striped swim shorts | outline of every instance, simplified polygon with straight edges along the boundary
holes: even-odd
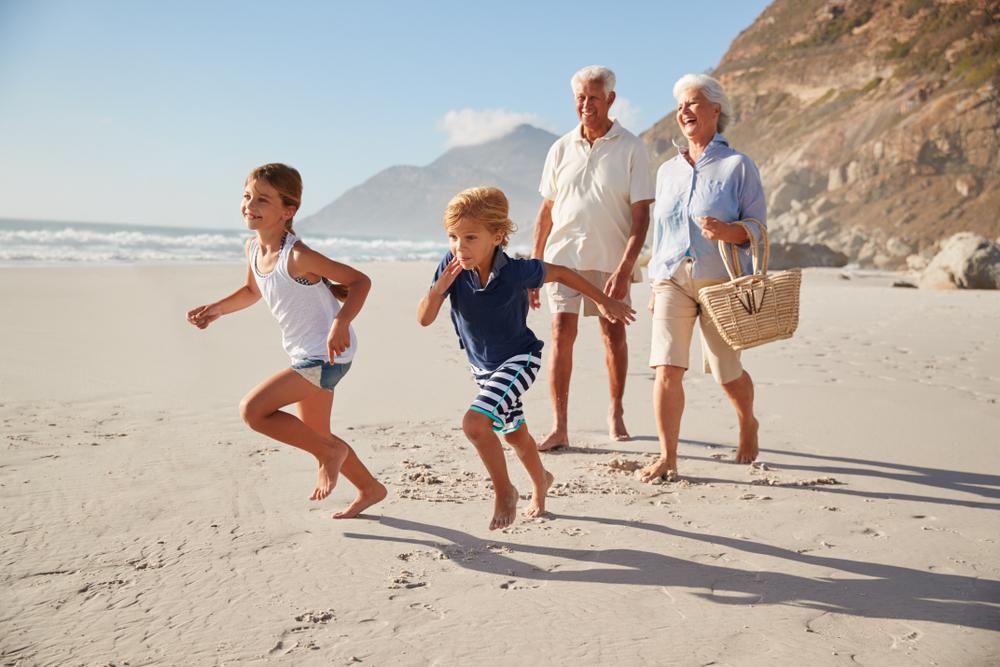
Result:
[[[517,430],[524,421],[521,397],[534,382],[540,367],[540,356],[537,352],[515,356],[507,360],[496,369],[491,371],[472,366],[471,370],[480,390],[470,409],[490,417],[493,422],[493,430],[502,433],[510,433]]]

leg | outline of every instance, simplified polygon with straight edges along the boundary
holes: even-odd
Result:
[[[320,469],[318,481],[310,499],[318,500],[327,497],[336,484],[339,471],[347,455],[346,445],[330,436],[319,433],[294,416],[279,409],[285,406],[307,400],[324,391],[313,385],[292,369],[286,369],[264,381],[245,396],[240,405],[241,416],[250,428],[274,439],[307,451],[317,459]]]
[[[653,400],[661,453],[659,459],[641,470],[641,480],[648,482],[666,475],[669,482],[676,478],[677,464],[677,452],[681,419],[684,407],[685,399],[682,381],[686,369],[670,365],[661,365],[656,368],[656,375],[653,392]]]
[[[553,475],[543,467],[534,438],[530,434],[526,423],[522,423],[518,430],[505,434],[504,439],[515,451],[531,478],[533,488],[531,504],[525,511],[524,515],[531,518],[542,516],[545,511],[545,501],[547,492],[554,480]]]
[[[330,418],[334,393],[330,391],[320,391],[298,402],[298,411],[301,420],[314,431],[342,443],[347,450],[347,457],[342,464],[341,472],[358,490],[358,495],[344,511],[333,513],[333,518],[354,518],[367,508],[383,500],[387,494],[386,488],[372,475],[348,444],[330,432]]]
[[[626,381],[628,365],[628,352],[625,323],[612,323],[600,317],[600,326],[606,354],[605,359],[608,372],[610,396],[610,403],[608,419],[609,425],[609,437],[616,441],[629,441],[630,437],[625,426],[623,416],[623,398]]]
[[[509,479],[504,453],[500,442],[492,428],[493,421],[484,414],[468,409],[463,420],[463,431],[475,447],[488,472],[494,487],[495,499],[494,515],[489,526],[490,530],[507,527],[512,524],[516,515],[517,491]]]
[[[548,451],[569,446],[568,429],[568,400],[573,360],[573,348],[577,334],[579,315],[575,313],[558,312],[553,315],[551,364],[550,369],[550,392],[554,414],[554,422],[552,430],[538,446],[539,451]]]
[[[726,393],[736,409],[740,429],[739,444],[735,458],[736,463],[751,463],[758,457],[758,432],[759,424],[753,413],[754,388],[751,377],[745,371],[737,379],[722,385]]]

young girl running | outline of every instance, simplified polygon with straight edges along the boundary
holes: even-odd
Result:
[[[348,444],[329,431],[334,388],[349,370],[357,344],[351,321],[357,316],[371,287],[368,276],[346,265],[331,260],[297,240],[291,224],[301,202],[302,180],[297,170],[282,164],[267,164],[253,170],[246,179],[241,210],[246,226],[257,234],[246,243],[247,271],[246,284],[218,302],[192,309],[187,314],[188,321],[202,330],[221,316],[249,307],[263,297],[281,326],[284,348],[292,362],[291,367],[265,380],[244,397],[240,406],[241,417],[253,430],[311,453],[318,462],[318,478],[310,500],[325,499],[335,487],[340,471],[358,488],[358,496],[344,511],[335,513],[333,518],[352,518],[387,496],[385,487],[373,477]],[[280,409],[296,403],[298,418]]]
[[[633,322],[635,313],[629,306],[606,295],[569,268],[532,259],[513,259],[503,252],[514,227],[508,216],[508,200],[501,190],[487,186],[461,191],[449,202],[443,219],[451,247],[435,272],[433,284],[418,306],[418,321],[425,327],[434,321],[446,297],[450,299],[452,320],[480,391],[463,418],[463,430],[477,450],[493,482],[495,497],[494,514],[489,526],[490,530],[507,527],[514,522],[518,493],[509,479],[502,446],[494,432],[501,432],[517,454],[533,482],[532,500],[524,515],[534,517],[544,514],[546,494],[554,478],[542,465],[535,443],[524,420],[521,396],[531,386],[540,367],[541,343],[527,326],[528,300],[527,290],[552,281],[561,282],[595,301],[602,315],[612,321]]]

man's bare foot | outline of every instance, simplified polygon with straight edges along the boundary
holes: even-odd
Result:
[[[609,431],[609,438],[613,441],[621,442],[630,441],[631,437],[625,425],[623,415],[619,415],[616,416],[612,415],[608,417]]]
[[[387,490],[385,486],[376,481],[375,485],[370,488],[363,489],[359,489],[358,494],[354,501],[344,510],[333,514],[331,518],[338,519],[348,519],[357,517],[361,512],[384,499],[387,495]]]
[[[735,456],[735,462],[740,464],[747,463],[752,463],[757,457],[759,453],[758,438],[759,423],[756,418],[752,418],[752,422],[747,429],[741,426],[739,446]]]
[[[489,529],[493,530],[505,528],[511,525],[516,517],[516,507],[518,499],[518,494],[516,488],[510,486],[508,491],[504,493],[497,492],[495,499],[495,504],[494,515],[490,523]]]
[[[541,441],[537,446],[538,451],[543,452],[556,450],[569,447],[569,441],[567,431],[562,431],[554,430]]]
[[[660,478],[670,482],[678,480],[676,459],[669,460],[661,456],[651,464],[642,468],[639,472],[639,476],[640,480],[647,483],[652,482]]]
[[[321,500],[326,498],[336,486],[341,466],[346,459],[348,454],[346,447],[341,446],[336,448],[331,448],[332,454],[325,458],[319,460],[319,466],[316,486],[309,500]]]
[[[545,502],[548,491],[554,481],[554,476],[547,469],[544,473],[544,489],[534,489],[530,504],[523,514],[529,518],[536,518],[542,516],[545,512]]]

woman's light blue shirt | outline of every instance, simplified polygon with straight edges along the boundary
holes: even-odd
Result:
[[[729,278],[716,243],[702,237],[699,217],[712,216],[726,223],[753,217],[766,225],[766,202],[758,169],[749,157],[731,148],[724,137],[717,133],[693,167],[679,154],[661,165],[657,172],[655,204],[653,210],[653,252],[649,267],[651,281],[669,280],[687,255],[694,259],[692,276],[697,279]],[[751,246],[747,243],[738,248],[744,275],[752,271]],[[758,232],[750,225],[756,238]]]

